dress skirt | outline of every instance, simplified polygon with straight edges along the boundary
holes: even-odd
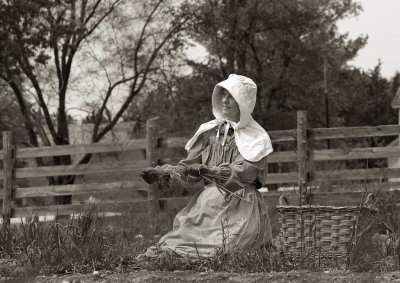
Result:
[[[192,198],[185,208],[180,211],[176,216],[173,222],[173,229],[159,240],[157,247],[159,251],[164,251],[169,252],[173,251],[182,256],[195,257],[211,256],[218,251],[222,252],[257,248],[271,243],[272,239],[270,220],[267,211],[267,207],[259,192],[253,188],[246,188],[237,191],[233,194],[224,190],[217,188],[215,184],[210,184]]]

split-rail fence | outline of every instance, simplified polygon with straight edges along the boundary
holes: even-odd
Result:
[[[0,173],[2,208],[3,223],[9,223],[10,218],[32,215],[44,216],[51,215],[69,215],[81,212],[82,204],[51,205],[32,207],[15,207],[13,200],[20,198],[45,197],[86,194],[102,192],[113,192],[117,194],[122,190],[144,190],[148,192],[147,200],[107,201],[97,203],[102,211],[127,211],[140,212],[147,211],[151,216],[162,210],[182,207],[188,202],[189,197],[160,198],[158,184],[149,185],[142,181],[125,181],[106,183],[76,184],[32,187],[16,187],[16,179],[55,176],[63,176],[121,172],[139,175],[142,168],[168,162],[173,163],[183,157],[176,154],[176,148],[182,149],[187,141],[188,137],[170,137],[162,138],[158,136],[157,118],[148,121],[146,127],[146,138],[127,140],[123,143],[103,144],[104,143],[51,146],[32,148],[16,148],[12,140],[12,132],[3,132],[3,148],[0,152],[0,159],[4,163]],[[309,192],[310,184],[342,180],[363,183],[366,179],[385,180],[389,178],[400,178],[400,168],[377,168],[326,170],[319,170],[315,163],[322,161],[369,159],[400,158],[400,147],[347,147],[327,149],[313,149],[313,143],[323,140],[331,140],[367,137],[400,136],[400,125],[388,125],[368,127],[307,128],[307,112],[297,111],[297,129],[268,132],[274,144],[289,142],[294,144],[293,150],[275,151],[268,158],[269,164],[293,164],[294,171],[281,173],[269,173],[266,186],[273,184],[291,184],[298,188],[294,195],[301,201],[307,199],[315,203],[337,199],[359,201],[360,191],[340,192],[335,189],[329,192]],[[51,166],[42,166],[19,168],[15,167],[17,159],[116,152],[123,152],[129,150],[144,150],[146,158],[142,160],[119,161],[105,164],[97,163]],[[272,191],[263,194],[264,198],[276,199],[282,192]],[[396,183],[382,182],[382,187],[394,187]]]

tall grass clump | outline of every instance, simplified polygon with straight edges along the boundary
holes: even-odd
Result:
[[[285,254],[276,242],[276,246],[257,249],[228,251],[218,250],[210,257],[186,258],[173,253],[162,253],[156,257],[137,260],[136,256],[146,251],[148,247],[154,245],[161,236],[170,231],[176,211],[160,214],[150,220],[146,214],[130,213],[128,212],[118,216],[106,216],[100,213],[96,204],[91,203],[83,206],[82,213],[70,219],[63,219],[58,222],[36,222],[34,218],[28,218],[25,222],[7,227],[0,227],[0,257],[2,261],[0,268],[0,276],[8,276],[42,274],[88,273],[97,270],[109,270],[115,272],[131,271],[132,269],[163,270],[171,271],[176,270],[239,272],[258,272],[287,271],[297,269],[320,270],[326,267],[345,268],[341,264],[343,259],[327,254],[322,254],[315,251],[297,256]],[[384,271],[398,270],[398,265],[394,263],[393,258],[399,260],[400,218],[400,198],[398,193],[385,192],[377,195],[377,205],[378,211],[359,218],[349,250],[347,268],[359,271],[369,270]],[[279,231],[279,226],[273,228]],[[10,265],[4,265],[6,260]]]
[[[12,266],[6,270],[4,268],[0,269],[0,276],[12,276],[15,269],[20,274],[60,274],[82,272],[91,272],[95,270],[125,270],[136,256],[156,241],[157,235],[167,232],[166,226],[170,227],[171,220],[168,215],[162,215],[150,221],[144,216],[128,213],[121,216],[107,217],[98,211],[98,205],[89,203],[84,205],[81,213],[69,219],[62,219],[58,222],[37,222],[33,217],[28,217],[25,221],[7,228],[3,226],[0,231],[0,248],[1,258],[9,258],[13,260]]]
[[[49,223],[37,222],[30,218],[20,224],[15,231],[13,236],[15,240],[15,248],[21,252],[25,257],[26,262],[39,273],[54,273],[77,272],[86,271],[100,267],[105,264],[112,258],[107,247],[108,232],[104,224],[104,220],[98,212],[96,206],[88,204],[84,206],[82,214],[60,223],[55,222]]]
[[[384,192],[378,191],[376,205],[375,204],[376,211],[360,217],[358,224],[355,228],[353,238],[349,247],[348,268],[358,271],[366,271],[370,270],[379,271],[395,271],[400,269],[399,263],[400,259],[400,196],[399,192],[393,191],[386,191]]]

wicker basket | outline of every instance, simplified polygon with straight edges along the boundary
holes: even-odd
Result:
[[[295,206],[290,205],[285,197],[281,196],[277,208],[279,216],[279,221],[281,225],[280,232],[280,243],[284,253],[297,256],[307,254],[311,252],[316,252],[323,255],[342,257],[347,255],[348,251],[348,245],[353,235],[356,225],[361,225],[362,221],[374,211],[375,195],[369,194],[363,206],[348,206],[342,207],[313,205]]]

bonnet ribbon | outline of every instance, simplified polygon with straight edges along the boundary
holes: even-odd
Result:
[[[230,127],[234,130],[236,130],[238,128],[237,123],[236,123],[226,120],[225,123],[224,135],[222,143],[222,146],[224,146]],[[217,142],[218,141],[220,132],[219,130],[222,125],[221,123],[218,127],[216,138]]]

